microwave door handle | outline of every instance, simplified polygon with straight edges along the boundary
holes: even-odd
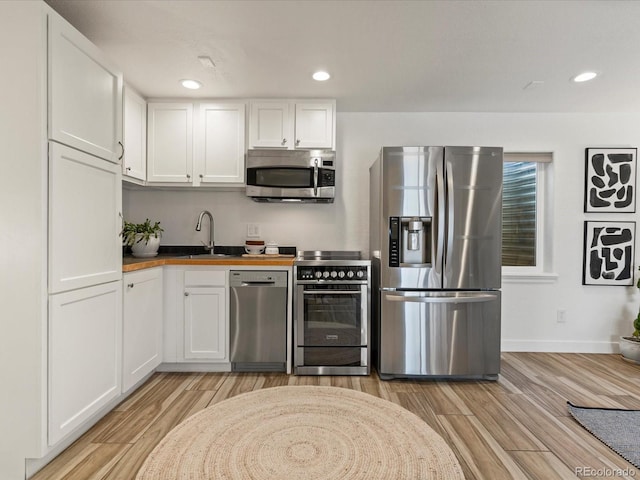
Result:
[[[318,196],[318,159],[315,159],[314,163],[315,163],[314,167],[314,171],[313,176],[314,174],[313,180],[314,196]]]

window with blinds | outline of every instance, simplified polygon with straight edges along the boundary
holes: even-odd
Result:
[[[544,165],[550,162],[552,157],[550,153],[504,153],[502,218],[503,222],[502,233],[502,265],[510,267],[537,267],[540,260],[540,238],[541,188],[542,183],[540,177],[544,170]]]
[[[537,167],[535,163],[523,162],[505,162],[503,172],[502,238],[502,266],[536,266],[536,189]]]

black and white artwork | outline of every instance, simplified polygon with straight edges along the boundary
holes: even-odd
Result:
[[[628,286],[633,285],[634,242],[635,232],[635,222],[595,221],[584,221],[584,248],[583,285],[613,285]]]
[[[585,212],[635,212],[636,166],[637,148],[586,148],[586,157]]]

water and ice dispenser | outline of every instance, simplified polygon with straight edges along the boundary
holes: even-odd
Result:
[[[431,229],[432,217],[419,217],[390,217],[389,222],[389,266],[393,267],[406,266],[423,266],[430,265],[432,261],[431,256]]]

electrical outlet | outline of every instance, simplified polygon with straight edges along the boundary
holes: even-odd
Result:
[[[566,323],[567,321],[567,314],[566,310],[562,309],[558,309],[557,312],[557,323]]]
[[[261,236],[260,231],[260,225],[256,223],[248,223],[247,226],[247,238],[258,238]]]

